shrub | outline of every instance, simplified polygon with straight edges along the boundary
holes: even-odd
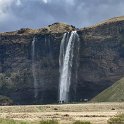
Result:
[[[38,124],[58,124],[58,121],[54,120],[48,120],[46,121],[40,121],[40,123]]]
[[[0,105],[12,105],[13,103],[13,101],[8,97],[0,95]]]
[[[92,124],[88,121],[76,121],[72,124]]]
[[[114,117],[109,119],[108,122],[108,124],[124,124],[124,114],[120,114],[122,115],[118,115]]]

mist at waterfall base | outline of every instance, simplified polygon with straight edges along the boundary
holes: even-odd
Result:
[[[79,41],[80,43],[79,37],[76,31],[72,31],[71,34],[71,36],[69,33],[65,33],[61,42],[60,49],[59,63],[60,75],[59,93],[59,102],[62,103],[66,103],[70,102],[70,91],[72,79],[72,74],[73,66],[75,66],[75,69],[73,73],[76,74],[74,75],[75,79],[74,78],[75,82],[74,81],[75,88],[74,86],[75,91],[72,92],[75,92],[74,95],[76,95],[76,89],[77,79],[78,66],[79,46]],[[77,52],[76,53],[76,54],[73,53]],[[74,61],[75,60],[77,61]]]

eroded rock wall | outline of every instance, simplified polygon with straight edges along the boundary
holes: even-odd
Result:
[[[32,104],[51,103],[55,103],[58,101],[59,75],[59,53],[61,40],[64,32],[56,33],[49,32],[44,33],[40,32],[32,34],[24,34],[21,32],[23,34],[10,34],[6,33],[4,34],[0,34],[0,95],[7,96],[14,100],[14,104]],[[78,72],[78,79],[76,85],[72,75],[72,83],[70,93],[70,101],[80,101],[84,99],[90,99],[106,88],[114,83],[115,81],[120,79],[124,74],[124,21],[110,24],[101,25],[96,27],[83,29],[77,31],[79,35],[80,39],[79,65]],[[37,81],[39,86],[38,89],[38,96],[36,100],[34,97],[34,86],[33,81],[34,81],[32,73],[32,41],[34,36],[36,39],[36,43],[35,41],[36,47],[35,55],[36,73]]]

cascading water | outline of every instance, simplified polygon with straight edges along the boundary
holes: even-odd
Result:
[[[36,38],[34,36],[32,43],[32,71],[34,82],[34,97],[37,98],[38,94],[38,89],[37,91],[38,87],[38,84],[36,74],[36,69],[35,56],[35,44]]]
[[[60,79],[59,94],[59,101],[62,102],[68,102],[69,100],[69,93],[71,82],[72,64],[73,66],[74,51],[75,45],[80,45],[79,44],[79,37],[76,31],[72,31],[70,36],[69,38],[69,33],[65,33],[61,42],[60,49],[59,63],[60,67]],[[77,59],[78,54],[75,58]],[[77,64],[76,62],[76,65],[78,68]],[[74,73],[77,74],[77,73],[78,72]],[[76,43],[77,41],[77,44]],[[77,69],[76,70],[77,72]]]

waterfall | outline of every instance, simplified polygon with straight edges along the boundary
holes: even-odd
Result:
[[[34,82],[34,97],[37,98],[38,94],[38,84],[36,74],[36,69],[35,56],[35,44],[36,38],[34,36],[32,43],[32,71]]]
[[[73,65],[74,51],[76,45],[79,45],[79,37],[76,31],[72,31],[70,36],[69,38],[69,33],[65,33],[61,42],[60,49],[59,63],[60,69],[60,79],[59,94],[59,101],[62,102],[68,102],[69,100],[69,94],[71,82],[72,68]],[[77,60],[76,62],[76,69],[77,67],[78,67]],[[75,73],[76,75],[75,77],[77,78],[77,72]],[[77,59],[77,55],[78,56],[77,54],[75,58]],[[76,70],[76,71],[78,70],[77,69]]]

